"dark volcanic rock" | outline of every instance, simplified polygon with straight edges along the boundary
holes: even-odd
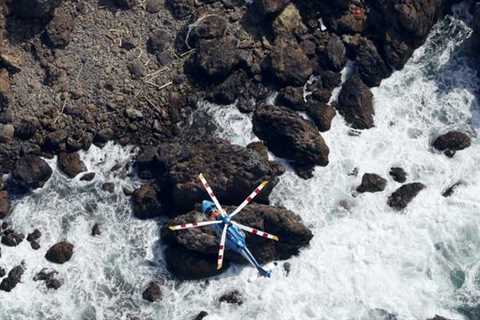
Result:
[[[101,235],[101,232],[100,225],[97,223],[96,222],[92,228],[91,232],[91,236],[97,236]]]
[[[47,288],[48,289],[52,289],[56,290],[62,286],[64,282],[62,279],[59,279],[55,277],[59,274],[56,270],[45,268],[43,268],[40,272],[35,275],[33,279],[35,281],[44,281]]]
[[[268,196],[277,182],[277,172],[273,165],[254,151],[237,145],[231,145],[223,140],[212,138],[200,138],[199,140],[187,141],[179,141],[161,144],[158,149],[157,158],[152,165],[158,172],[156,177],[161,181],[160,188],[163,196],[168,196],[176,211],[170,211],[171,214],[181,214],[193,209],[195,204],[209,197],[198,178],[202,172],[222,204],[239,205],[261,182],[266,180],[270,182],[264,190],[256,197],[255,201],[264,203],[268,202]]]
[[[326,104],[310,104],[307,110],[307,113],[312,120],[313,120],[319,131],[324,132],[330,130],[332,121],[336,114],[336,110],[332,105]]]
[[[27,239],[27,241],[32,242],[30,241],[35,241],[39,240],[42,234],[41,234],[40,230],[36,229],[35,228],[33,232],[28,234]]]
[[[10,201],[9,196],[7,191],[0,191],[0,219],[5,219],[10,212]]]
[[[12,12],[16,15],[23,18],[40,18],[45,16],[51,13],[63,0],[16,0],[12,2]]]
[[[69,261],[73,254],[73,250],[74,248],[73,244],[70,243],[66,241],[62,241],[49,248],[45,256],[45,258],[49,261],[55,263],[62,264],[68,261]]]
[[[165,4],[172,14],[176,19],[183,19],[187,17],[193,13],[194,9],[194,5],[195,1],[193,0],[165,0]]]
[[[80,177],[80,181],[91,181],[95,178],[96,174],[95,172],[89,172],[84,174]]]
[[[140,219],[148,219],[157,217],[161,216],[164,212],[165,208],[160,201],[159,196],[153,185],[147,184],[143,184],[139,189],[135,190],[132,196],[132,200],[133,212],[136,217]]]
[[[203,40],[199,42],[198,47],[186,66],[186,72],[201,84],[203,79],[209,82],[216,82],[224,80],[233,70],[238,64],[240,60],[236,49],[235,40],[232,38],[228,37],[221,39]]]
[[[4,291],[9,292],[15,288],[17,284],[21,281],[22,276],[24,272],[24,268],[23,265],[18,265],[10,270],[6,279],[5,277],[0,284],[0,290]]]
[[[231,291],[226,293],[219,297],[219,302],[222,303],[222,302],[232,304],[242,305],[243,303],[243,298],[241,293],[237,290],[233,290]]]
[[[283,208],[277,208],[259,204],[251,204],[236,216],[235,220],[242,224],[269,232],[278,236],[281,241],[266,240],[251,234],[247,234],[247,242],[248,246],[257,259],[262,263],[286,259],[298,253],[300,249],[308,244],[312,237],[312,233],[302,222],[301,218],[290,211]],[[165,227],[162,231],[162,238],[169,246],[166,252],[166,258],[168,267],[178,278],[197,279],[214,275],[218,273],[216,269],[216,256],[218,249],[218,237],[212,228],[200,228],[177,232],[172,231]],[[166,224],[166,226],[205,220],[203,213],[193,211],[187,214],[173,219]],[[242,258],[231,252],[227,251],[225,255],[226,267],[230,261],[245,262]],[[227,212],[233,209],[233,207],[226,207]]]
[[[271,56],[271,70],[269,70],[279,81],[285,85],[300,86],[304,85],[309,78],[313,71],[312,65],[303,50],[298,44],[295,39],[288,37],[277,37],[273,46]]]
[[[253,118],[253,129],[255,134],[264,141],[270,151],[280,157],[295,161],[299,165],[313,167],[317,165],[324,166],[328,165],[328,160],[329,150],[318,130],[309,122],[294,112],[282,107],[265,105],[256,109]]]
[[[143,292],[142,295],[143,299],[149,301],[149,302],[153,302],[161,300],[162,297],[162,293],[159,285],[153,281],[148,284],[146,288]]]
[[[466,134],[462,132],[456,131],[451,131],[447,133],[438,137],[433,143],[433,147],[440,151],[444,151],[448,150],[452,151],[456,151],[464,149],[471,145],[471,138]]]
[[[208,313],[206,311],[203,311],[199,312],[193,320],[203,320],[207,315],[208,317]]]
[[[12,172],[12,177],[15,184],[25,189],[32,189],[41,188],[50,177],[52,174],[52,170],[46,161],[37,156],[31,155],[27,155],[17,161],[14,169]]]
[[[400,183],[404,183],[406,180],[407,174],[402,167],[392,167],[389,173],[393,180]]]
[[[290,2],[290,0],[260,0],[256,2],[258,6],[258,7],[263,14],[268,15],[279,12],[285,8]]]
[[[279,90],[279,92],[276,101],[279,105],[287,107],[293,110],[300,111],[305,111],[307,108],[307,104],[304,98],[304,90],[303,86],[297,87],[288,86]]]
[[[115,4],[120,8],[125,9],[130,9],[137,5],[138,4],[138,0],[114,0]]]
[[[375,192],[380,192],[384,190],[386,186],[387,182],[387,180],[376,174],[368,173],[367,173],[363,175],[361,185],[357,186],[357,191],[361,193],[368,192],[374,193]]]
[[[82,172],[86,171],[86,167],[84,163],[80,159],[78,152],[66,153],[68,152],[62,152],[58,155],[57,164],[61,171],[66,174],[69,178],[73,178]]]
[[[237,70],[230,75],[226,80],[219,84],[216,84],[207,89],[207,98],[208,100],[217,104],[226,105],[232,104],[237,100],[237,108],[242,112],[251,112],[255,108],[256,100],[264,100],[270,92],[259,83],[252,81],[247,74],[247,73],[242,70]]]
[[[408,204],[417,196],[419,192],[425,188],[425,185],[421,183],[410,183],[402,186],[390,195],[387,202],[389,206],[397,210],[401,210],[407,207]]]
[[[3,235],[1,239],[1,243],[7,246],[13,247],[18,245],[19,244],[23,241],[25,237],[24,234],[18,233],[12,230],[8,230],[3,233]]]
[[[49,23],[46,30],[46,34],[48,39],[48,44],[55,48],[63,48],[67,46],[71,39],[71,34],[73,30],[74,26],[74,17],[68,14],[65,10],[56,9],[53,18]]]
[[[350,123],[353,128],[360,129],[368,129],[374,127],[374,120],[373,95],[369,89],[358,76],[355,75],[345,82],[339,94],[337,108],[348,123]]]
[[[386,64],[383,59],[378,52],[373,42],[363,37],[356,51],[356,65],[360,76],[363,81],[366,85],[370,87],[374,87],[380,85],[381,81],[386,78],[389,77],[392,71]]]
[[[443,192],[442,191],[442,196],[445,197],[449,197],[454,193],[456,188],[459,186],[463,185],[463,182],[461,181],[459,181],[450,186]]]

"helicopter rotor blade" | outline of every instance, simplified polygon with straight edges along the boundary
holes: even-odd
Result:
[[[207,226],[210,225],[222,223],[222,221],[218,220],[214,221],[207,221],[191,223],[184,224],[172,226],[169,226],[169,229],[174,231],[188,229],[194,228]]]
[[[222,268],[223,264],[223,262],[225,247],[226,240],[227,230],[229,226],[230,225],[226,224],[225,225],[222,232],[220,243],[218,256],[217,263],[217,270],[219,270]]]
[[[268,181],[264,181],[244,200],[229,216],[229,218],[232,218],[237,214],[255,198],[262,190],[268,183]]]
[[[201,175],[200,173],[199,177],[204,187],[217,208],[223,216],[227,216],[226,212],[225,211],[221,206],[218,200],[214,194],[212,189],[211,188],[202,173]]]
[[[258,236],[269,239],[277,241],[279,241],[279,237],[268,233],[267,232],[252,228],[238,223],[234,221],[231,221],[232,224],[243,230]]]

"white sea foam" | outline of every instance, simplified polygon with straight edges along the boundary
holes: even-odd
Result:
[[[57,170],[44,188],[25,198],[16,201],[11,223],[18,229],[27,233],[35,227],[42,229],[41,250],[33,251],[25,240],[18,248],[2,247],[1,265],[10,268],[24,260],[27,270],[22,283],[10,293],[0,292],[0,319],[127,319],[128,314],[138,315],[143,319],[190,319],[202,309],[209,313],[208,319],[278,319],[373,320],[370,309],[381,308],[398,315],[401,320],[423,320],[437,313],[453,319],[463,319],[455,310],[464,299],[474,302],[480,295],[480,235],[480,204],[478,200],[480,178],[479,109],[473,93],[479,89],[477,76],[461,55],[460,48],[471,31],[460,21],[451,19],[437,25],[425,46],[418,50],[402,71],[395,73],[375,89],[376,127],[362,132],[360,136],[349,136],[349,128],[339,115],[334,119],[331,130],[323,135],[331,150],[329,167],[316,169],[314,178],[305,182],[288,170],[271,196],[273,202],[287,207],[300,214],[315,235],[310,246],[290,260],[292,272],[287,276],[280,265],[269,264],[274,271],[271,279],[259,278],[251,267],[233,267],[220,277],[206,281],[177,283],[168,279],[163,289],[163,303],[147,304],[141,298],[141,291],[147,281],[166,277],[158,236],[159,229],[157,221],[140,221],[132,218],[127,197],[122,194],[122,186],[132,187],[139,182],[129,175],[109,172],[117,160],[124,163],[131,159],[131,150],[110,145],[101,150],[94,147],[82,156],[91,170],[97,172],[96,180],[89,183],[66,179]],[[46,291],[42,283],[32,282],[33,275],[45,266],[51,266],[43,257],[46,248],[62,238],[75,243],[75,252],[71,261],[56,268],[65,279],[65,285],[57,291]],[[237,144],[245,145],[256,139],[251,130],[250,117],[238,112],[234,106],[221,107],[203,105],[220,123],[219,135]],[[395,212],[386,205],[387,196],[399,186],[387,175],[391,166],[401,166],[407,171],[409,181],[421,181],[427,186],[403,213]],[[474,136],[472,146],[450,159],[430,149],[431,140],[438,134],[454,128],[465,130]],[[387,190],[381,193],[356,195],[354,191],[364,172],[373,172],[388,178]],[[232,288],[243,292],[245,302],[242,306],[218,305],[218,296]],[[442,198],[442,190],[459,180],[465,181],[450,198]],[[100,184],[110,180],[117,185],[114,195],[101,191]],[[102,236],[93,238],[89,234],[94,222],[101,222]],[[355,167],[360,171],[357,177],[348,175]]]

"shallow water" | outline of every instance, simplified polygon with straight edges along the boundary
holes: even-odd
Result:
[[[480,297],[480,201],[480,144],[475,136],[470,148],[450,159],[430,149],[431,140],[439,134],[458,127],[476,136],[480,129],[480,112],[474,93],[480,88],[476,73],[461,52],[462,45],[470,35],[470,29],[460,20],[450,18],[438,24],[426,44],[418,50],[402,71],[395,73],[375,89],[376,127],[355,136],[340,116],[335,117],[331,130],[323,135],[331,150],[329,167],[316,169],[314,178],[307,181],[298,178],[290,170],[285,174],[271,196],[273,202],[287,207],[301,215],[315,235],[309,247],[290,260],[292,272],[287,276],[281,263],[268,265],[274,270],[272,279],[259,278],[253,268],[233,267],[220,277],[206,281],[174,283],[165,270],[158,241],[159,222],[132,219],[127,197],[123,195],[122,186],[132,188],[140,182],[127,171],[109,172],[116,162],[129,163],[133,150],[109,144],[103,149],[93,148],[82,156],[90,170],[97,172],[95,180],[89,183],[67,179],[57,171],[44,188],[27,197],[17,200],[11,219],[15,228],[27,233],[38,227],[42,230],[41,250],[33,251],[26,240],[17,248],[2,247],[1,265],[10,268],[24,260],[27,268],[22,283],[10,293],[0,292],[0,319],[127,319],[130,314],[149,319],[190,319],[203,309],[209,313],[208,319],[280,319],[371,320],[376,318],[371,310],[379,308],[395,314],[402,320],[423,319],[439,314],[454,319],[464,319],[456,310],[466,303],[475,305]],[[46,291],[43,283],[31,280],[42,267],[53,266],[42,257],[47,247],[64,238],[76,244],[72,261],[56,267],[66,284],[57,291]],[[221,127],[217,134],[243,146],[254,140],[249,117],[238,112],[233,105],[225,108],[205,104],[202,108],[213,115]],[[386,205],[387,196],[399,186],[387,175],[391,166],[401,166],[408,172],[408,182],[419,181],[427,186],[403,213],[395,212]],[[356,195],[354,191],[364,172],[373,172],[388,178],[387,189],[381,193]],[[141,298],[142,289],[150,279],[165,279],[163,303],[147,304]],[[221,293],[238,288],[246,300],[242,306],[220,305],[216,302]],[[450,198],[441,197],[442,191],[459,180],[465,181]],[[117,190],[111,195],[100,188],[102,182],[114,182]],[[91,226],[101,223],[102,236],[90,237]],[[349,175],[356,167],[359,171],[358,176]]]

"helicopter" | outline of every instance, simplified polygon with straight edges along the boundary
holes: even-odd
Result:
[[[217,270],[221,269],[223,265],[224,253],[225,249],[231,250],[240,254],[254,267],[256,268],[261,276],[267,277],[271,277],[271,270],[264,269],[258,262],[248,248],[246,244],[246,236],[244,231],[269,240],[279,241],[278,237],[263,231],[240,224],[231,219],[236,215],[252,201],[262,190],[266,186],[268,182],[264,181],[232,212],[229,214],[223,209],[204,176],[201,173],[198,177],[210,197],[212,201],[202,200],[202,213],[212,220],[171,226],[168,229],[175,231],[210,226],[214,227],[216,232],[220,237],[220,242],[217,263]]]

